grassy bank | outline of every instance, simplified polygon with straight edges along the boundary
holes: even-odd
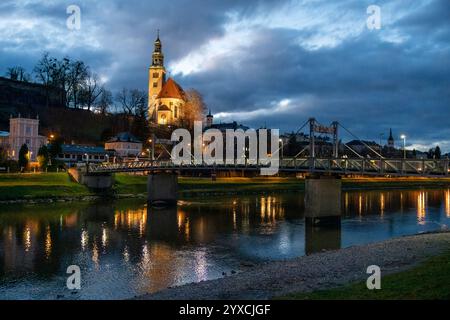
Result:
[[[382,300],[399,299],[437,299],[446,300],[450,299],[450,250],[444,254],[429,259],[420,265],[409,270],[381,277],[381,290],[368,290],[365,282],[351,284],[340,288],[309,293],[304,293],[292,294],[282,299],[298,299],[303,300],[307,299],[316,300],[327,300],[372,299]]]
[[[0,174],[0,201],[9,200],[43,198],[78,197],[96,195],[84,186],[71,181],[67,173],[47,173],[45,174]],[[304,180],[290,177],[220,178],[213,182],[210,178],[201,178],[179,177],[179,183],[180,197],[189,197],[202,196],[206,194],[253,193],[295,191],[304,190]],[[343,178],[343,190],[362,189],[368,190],[375,189],[388,189],[432,187],[441,188],[450,186],[450,178],[438,179],[410,178],[397,178],[393,179],[383,178]],[[147,177],[142,175],[131,175],[122,173],[115,175],[114,195],[144,194],[147,192]]]
[[[10,200],[15,199],[65,197],[85,196],[90,194],[89,190],[84,186],[72,181],[66,173],[47,173],[43,174],[0,174],[0,200]]]

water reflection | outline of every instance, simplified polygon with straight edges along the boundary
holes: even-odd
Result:
[[[341,224],[333,226],[328,226],[318,227],[308,223],[305,226],[305,254],[309,255],[315,253],[321,252],[327,250],[336,250],[341,248]]]
[[[373,241],[377,241],[396,236],[440,229],[450,225],[450,189],[438,190],[343,192],[341,227],[331,229],[305,226],[303,193],[260,196],[237,196],[198,200],[180,201],[178,207],[163,209],[150,208],[140,201],[122,201],[72,207],[58,205],[1,207],[0,220],[0,298],[55,298],[56,294],[67,294],[64,290],[65,271],[68,265],[75,264],[82,268],[85,290],[80,292],[80,298],[126,298],[138,294],[160,290],[169,286],[221,277],[223,272],[242,269],[241,263],[249,261],[256,263],[273,259],[283,259]],[[36,285],[38,290],[26,290],[29,285]]]

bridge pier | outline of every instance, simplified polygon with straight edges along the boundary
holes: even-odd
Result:
[[[147,199],[149,204],[154,205],[162,204],[165,205],[174,205],[177,203],[178,193],[178,175],[174,172],[153,172],[148,175],[147,187],[148,195]]]
[[[305,218],[306,226],[334,226],[338,227],[340,225],[341,211],[341,178],[336,176],[314,175],[306,178],[305,183]]]

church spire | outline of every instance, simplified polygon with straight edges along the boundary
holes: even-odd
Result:
[[[152,56],[152,66],[159,66],[163,67],[164,65],[164,56],[162,52],[162,44],[160,38],[160,32],[158,28],[157,33],[157,38],[154,43],[154,50]]]

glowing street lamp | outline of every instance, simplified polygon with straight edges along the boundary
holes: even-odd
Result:
[[[403,140],[403,158],[406,159],[406,135],[403,134],[399,137]]]

